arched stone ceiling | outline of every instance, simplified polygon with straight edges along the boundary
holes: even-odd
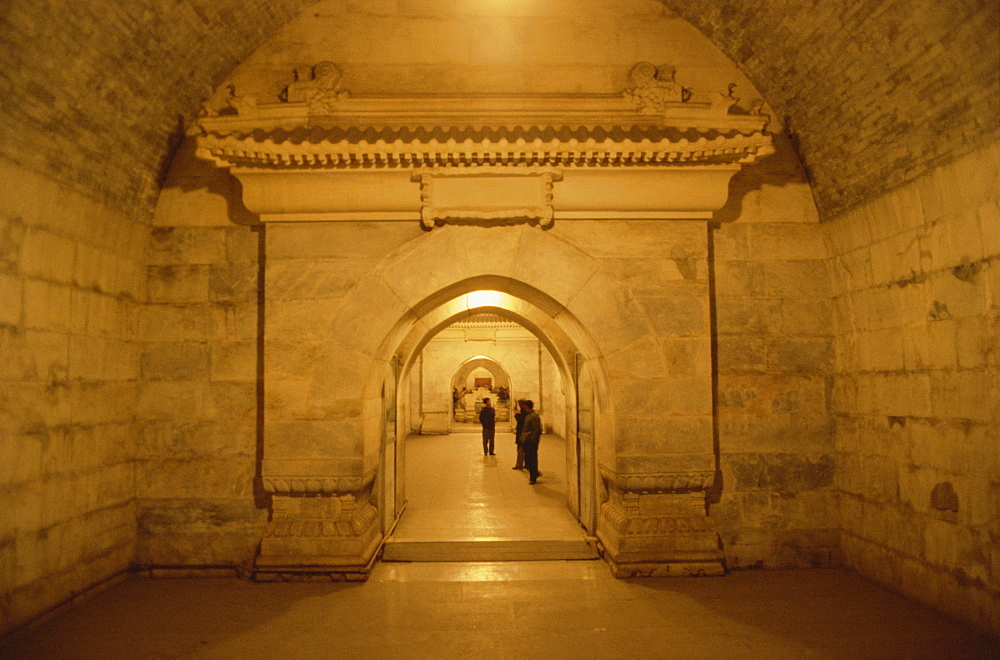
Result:
[[[821,212],[827,219],[1000,135],[997,105],[1000,71],[998,40],[1000,5],[997,0],[856,0],[848,3],[819,0],[663,0],[664,4],[701,30],[746,73],[786,122],[811,177]],[[0,154],[29,169],[46,174],[110,206],[135,213],[150,213],[161,175],[185,122],[195,116],[202,100],[241,61],[312,1],[308,0],[8,0],[0,5]]]

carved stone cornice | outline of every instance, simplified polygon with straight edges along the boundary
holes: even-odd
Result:
[[[600,466],[601,475],[607,485],[626,494],[665,494],[698,492],[707,490],[714,483],[715,473],[707,471],[695,472],[653,473],[619,473],[604,466]]]
[[[374,480],[376,471],[371,470],[360,476],[345,476],[341,477],[319,476],[318,477],[269,475],[263,477],[263,484],[265,491],[277,495],[322,495],[326,496],[339,495],[346,495],[359,492],[371,485]]]
[[[628,219],[707,218],[727,200],[729,178],[742,167],[774,152],[766,115],[733,113],[735,97],[709,93],[707,102],[697,102],[663,70],[642,63],[633,71],[631,88],[618,95],[594,94],[515,96],[427,96],[355,98],[340,87],[341,76],[337,66],[327,61],[299,74],[279,102],[261,103],[258,98],[230,95],[224,108],[208,107],[198,123],[197,155],[228,169],[242,181],[245,206],[264,221],[399,220],[419,219],[426,229],[447,222],[536,221],[545,228],[555,219]],[[455,193],[448,204],[436,201],[439,184]]]

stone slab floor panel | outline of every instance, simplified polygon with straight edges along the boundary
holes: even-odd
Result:
[[[534,562],[378,564],[367,583],[255,583],[226,578],[132,579],[100,593],[68,611],[0,645],[2,658],[138,658],[142,657],[299,658],[369,657],[384,658],[791,658],[814,657],[871,658],[995,658],[998,643],[842,569],[737,572],[723,578],[663,578],[615,581],[601,561]]]

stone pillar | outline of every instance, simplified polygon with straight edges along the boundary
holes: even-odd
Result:
[[[378,367],[370,348],[343,336],[351,327],[349,320],[361,316],[345,300],[344,292],[350,290],[367,266],[359,268],[342,254],[358,228],[318,223],[310,226],[267,225],[266,239],[264,327],[264,404],[262,482],[272,501],[270,515],[255,564],[258,579],[288,579],[304,575],[325,575],[333,578],[364,579],[375,557],[382,539],[375,483],[379,465],[379,441],[384,423],[380,401],[365,401],[365,382]]]
[[[599,461],[603,497],[599,507],[597,535],[604,547],[604,555],[617,577],[675,575],[716,575],[724,573],[723,556],[713,520],[708,515],[706,493],[714,481],[716,466],[713,426],[712,352],[707,225],[699,221],[674,221],[668,225],[644,226],[643,240],[657,249],[642,266],[646,285],[633,287],[634,307],[623,307],[621,316],[634,318],[635,327],[628,343],[605,353],[609,390],[614,406],[614,446],[601,450]]]

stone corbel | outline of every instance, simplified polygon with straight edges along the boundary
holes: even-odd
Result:
[[[537,222],[543,229],[551,226],[553,219],[553,183],[562,179],[561,171],[554,168],[497,166],[493,167],[464,167],[445,169],[419,170],[413,173],[412,179],[420,184],[422,226],[428,230],[446,223],[461,224],[466,222],[508,224],[515,222]]]

